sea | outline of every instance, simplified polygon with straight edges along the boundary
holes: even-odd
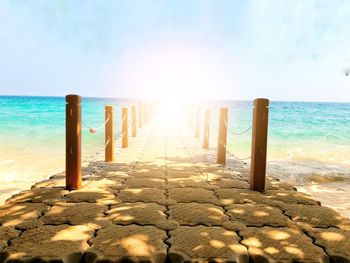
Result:
[[[340,195],[350,203],[350,103],[316,102],[290,102],[270,101],[269,114],[268,151],[267,156],[268,162],[267,173],[280,179],[296,184],[298,189],[310,192],[327,202]],[[16,191],[27,189],[32,184],[64,170],[65,138],[65,97],[59,97],[0,96],[0,201],[3,201]],[[227,149],[236,160],[249,162],[251,143],[252,101],[209,101],[198,104],[203,112],[206,108],[211,109],[211,147],[215,147],[215,142],[217,135],[218,109],[222,107],[228,107],[229,111],[228,124],[229,128]],[[83,98],[82,103],[82,117],[83,121],[82,146],[83,159],[88,160],[93,154],[102,150],[104,146],[104,131],[102,127],[104,120],[104,105],[114,105],[115,124],[121,123],[121,107],[128,107],[137,101],[129,99]],[[89,133],[89,127],[101,128],[95,133]],[[345,214],[350,216],[350,206],[343,208]]]

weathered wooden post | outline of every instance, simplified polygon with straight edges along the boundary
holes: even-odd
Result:
[[[132,111],[132,137],[136,137],[137,131],[137,127],[136,112],[136,107],[134,104],[131,109]]]
[[[205,149],[209,149],[209,142],[210,124],[210,109],[206,109],[205,112],[204,120],[203,135],[203,148]]]
[[[268,132],[268,114],[269,100],[264,98],[254,99],[252,131],[252,144],[251,153],[250,176],[250,188],[251,190],[263,192],[265,189],[266,165],[267,140]]]
[[[105,160],[106,162],[110,162],[114,161],[114,121],[113,110],[113,106],[107,105],[109,106],[105,106],[105,122],[106,120],[105,129]]]
[[[195,137],[199,137],[200,133],[200,114],[201,112],[200,107],[197,107],[196,111],[195,122]]]
[[[139,128],[142,128],[143,124],[143,103],[140,101],[139,100],[138,107],[138,124]]]
[[[127,148],[128,146],[128,108],[122,108],[122,148]]]
[[[227,132],[227,127],[228,113],[228,109],[226,108],[220,108],[219,119],[218,135],[217,154],[217,163],[220,164],[226,164],[226,152]]]
[[[81,188],[82,173],[81,168],[81,97],[77,95],[67,95],[66,98],[66,190],[73,190]]]

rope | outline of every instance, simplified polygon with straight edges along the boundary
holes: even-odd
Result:
[[[93,133],[91,134],[95,133],[100,129],[104,127],[109,120],[110,118],[109,114],[108,117],[104,123],[98,127],[96,128],[94,128],[88,125],[83,121],[82,122],[82,123],[85,127],[89,129],[90,133]]]
[[[223,145],[228,153],[230,153],[234,159],[244,161],[244,160],[248,160],[251,159],[251,155],[248,157],[242,158],[238,157],[235,155],[230,151],[228,149],[226,145]]]
[[[236,156],[232,153],[228,151],[232,156],[234,159],[242,161],[251,159],[251,156],[243,158],[240,158]]]
[[[232,133],[234,135],[239,135],[237,136],[242,135],[248,132],[252,127],[252,125],[251,125],[246,129],[243,131],[239,133],[237,133],[230,129],[226,121],[225,124],[230,133]]]
[[[106,148],[110,141],[110,138],[108,138],[108,139],[104,146],[104,150]]]

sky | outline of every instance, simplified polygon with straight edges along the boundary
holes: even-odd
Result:
[[[273,100],[296,101],[350,101],[350,77],[345,77],[344,70],[350,67],[350,0],[344,0],[185,0],[116,0],[112,1],[68,0],[0,0],[0,95],[62,96],[72,93],[90,97],[165,98],[187,98],[237,100],[249,100],[259,97],[265,97]]]

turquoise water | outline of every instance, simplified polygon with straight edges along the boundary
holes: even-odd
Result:
[[[350,103],[276,102],[270,103],[268,159],[271,164],[283,163],[285,171],[297,173],[323,171],[339,174],[346,175],[350,164]],[[0,183],[25,181],[29,182],[44,178],[53,173],[64,170],[65,116],[65,99],[58,97],[28,97],[0,96]],[[241,132],[250,126],[252,117],[252,102],[244,101],[237,102],[213,102],[207,103],[201,108],[212,108],[212,129],[211,133],[212,145],[215,146],[218,107],[229,107],[229,128],[236,132]],[[115,106],[115,123],[121,123],[121,107],[131,105],[132,100],[83,98],[82,111],[83,121],[94,128],[104,123],[104,105],[111,105]],[[228,134],[228,150],[238,158],[250,157],[250,149],[251,133],[249,130],[246,134],[239,136]],[[103,129],[96,134],[91,134],[85,129],[83,133],[83,154],[85,158],[95,152],[103,149],[104,141]]]
[[[27,97],[1,96],[0,101],[0,140],[1,144],[0,151],[0,182],[22,182],[26,181],[30,182],[47,177],[51,174],[64,170],[65,130],[65,98],[61,97]],[[84,98],[82,104],[82,112],[83,120],[88,126],[97,127],[104,123],[104,105],[113,105],[115,110],[115,124],[121,122],[121,107],[130,105],[130,101],[122,100]],[[84,127],[82,138],[82,145],[83,157],[86,158],[93,153],[102,149],[104,145],[104,130],[102,129],[95,134],[90,134],[88,130]]]
[[[324,162],[330,164],[350,164],[350,103],[330,103],[308,102],[271,102],[269,109],[269,125],[268,156],[269,160],[311,161]],[[229,108],[229,125],[234,132],[239,132],[243,131],[250,126],[252,118],[252,102],[235,102],[226,104]],[[241,136],[236,136],[229,133],[229,150],[241,154],[249,155],[250,147],[247,147],[251,140],[251,131],[246,134]]]
[[[301,185],[307,183],[330,182],[350,182],[350,103],[291,102],[270,102],[269,113],[268,158],[267,174]],[[212,145],[216,146],[218,107],[229,107],[229,118],[228,125],[233,132],[239,133],[251,126],[252,118],[252,101],[237,101],[235,102],[219,102],[213,103],[207,108],[213,108],[212,115],[213,119],[212,132]],[[237,136],[228,131],[228,151],[232,154],[234,159],[249,162],[251,142],[251,129],[244,134]]]

